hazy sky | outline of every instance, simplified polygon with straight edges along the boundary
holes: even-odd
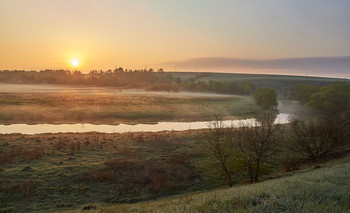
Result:
[[[76,58],[80,60],[79,70],[88,71],[94,69],[114,69],[117,65],[126,68],[162,67],[168,70],[193,70],[208,71],[212,69],[236,72],[243,71],[250,66],[232,67],[218,66],[214,67],[193,65],[181,68],[181,62],[194,59],[221,58],[257,60],[289,58],[350,56],[350,0],[240,0],[135,0],[131,1],[111,0],[0,0],[0,69],[66,69],[71,68],[70,60]],[[293,69],[280,71],[293,73]]]

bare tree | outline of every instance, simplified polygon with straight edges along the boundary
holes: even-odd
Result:
[[[304,121],[296,119],[293,119],[290,124],[291,128],[291,141],[293,145],[292,151],[296,153],[300,156],[307,159],[316,160],[326,155],[331,153],[346,144],[347,139],[348,140],[349,136],[347,124],[337,119],[329,118],[324,118],[322,119],[317,119],[309,121]]]
[[[258,115],[257,121],[251,124],[247,124],[243,125],[238,132],[237,137],[237,144],[242,153],[246,156],[246,161],[249,176],[251,182],[257,182],[260,174],[260,169],[262,164],[270,164],[281,147],[281,143],[283,134],[281,134],[281,126],[274,124],[275,116],[268,114],[263,113]]]
[[[234,146],[233,136],[234,130],[232,126],[228,126],[221,120],[217,118],[216,121],[209,123],[209,128],[200,136],[199,141],[199,146],[202,152],[209,157],[209,161],[214,165],[214,168],[222,171],[226,179],[229,186],[232,187],[233,185],[232,177],[234,170],[231,165],[232,157],[232,149]]]

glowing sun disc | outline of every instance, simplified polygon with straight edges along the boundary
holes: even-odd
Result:
[[[72,66],[77,67],[79,64],[79,60],[77,59],[72,59],[71,62]]]

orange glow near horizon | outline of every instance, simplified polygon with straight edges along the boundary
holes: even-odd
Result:
[[[342,2],[328,1],[320,3],[306,3],[292,0],[277,2],[216,1],[203,0],[200,4],[193,0],[165,1],[148,0],[132,1],[95,1],[77,0],[73,1],[63,0],[57,1],[38,0],[32,1],[12,0],[1,2],[0,13],[0,70],[13,69],[33,70],[50,69],[64,69],[77,68],[86,73],[92,70],[105,70],[120,67],[129,69],[160,68],[169,71],[184,71],[185,67],[175,63],[166,63],[186,60],[193,58],[204,58],[209,57],[257,60],[293,58],[350,56],[350,30],[348,26],[350,2]],[[212,65],[201,68],[205,71],[213,70]],[[188,68],[194,71],[200,68],[195,65]],[[240,69],[233,66],[223,71]],[[72,63],[71,59],[77,59],[78,63]],[[218,67],[214,71],[221,71]]]

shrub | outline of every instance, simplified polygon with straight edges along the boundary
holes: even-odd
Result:
[[[291,127],[291,138],[293,146],[292,150],[302,158],[304,158],[312,160],[316,160],[329,154],[335,151],[343,145],[345,144],[349,137],[349,134],[346,125],[340,121],[336,119],[326,118],[328,119],[317,119],[309,121],[308,122],[295,119],[291,121],[290,125]]]

